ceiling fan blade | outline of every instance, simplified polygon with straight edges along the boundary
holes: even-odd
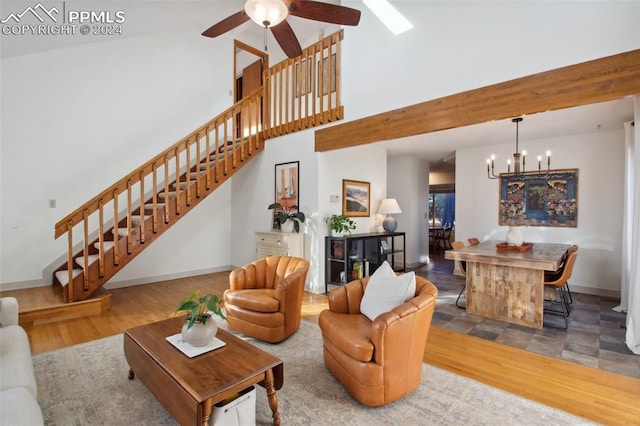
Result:
[[[270,28],[276,40],[284,52],[289,58],[293,58],[302,55],[302,50],[298,40],[289,23],[285,20],[279,24]]]
[[[223,34],[231,30],[249,20],[251,18],[244,12],[246,11],[242,10],[228,17],[212,26],[203,32],[202,35],[204,36],[213,38]]]
[[[303,18],[335,24],[355,26],[359,23],[361,12],[358,10],[343,6],[325,3],[309,0],[285,0],[289,10],[289,14],[295,16]]]

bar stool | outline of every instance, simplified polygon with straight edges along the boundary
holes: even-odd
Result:
[[[462,274],[465,278],[465,283],[458,296],[455,303],[457,307],[465,309],[467,305],[461,305],[459,302],[463,294],[466,300],[466,261],[459,261],[458,259],[457,263]],[[450,243],[452,249],[457,249],[465,247],[464,243],[461,241],[454,241]]]
[[[578,247],[572,246],[564,262],[561,266],[559,270],[554,273],[546,273],[544,284],[544,300],[550,302],[550,307],[545,307],[543,311],[546,314],[559,315],[563,316],[565,324],[564,330],[568,328],[568,318],[570,311],[570,305],[572,302],[570,299],[570,291],[568,287],[568,280],[571,276],[574,264],[577,257]],[[559,304],[561,310],[552,309],[552,307]]]

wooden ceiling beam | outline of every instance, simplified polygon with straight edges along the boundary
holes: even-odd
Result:
[[[388,140],[525,115],[619,99],[627,96],[640,94],[640,49],[544,72],[424,102],[315,131],[315,151],[320,152]]]

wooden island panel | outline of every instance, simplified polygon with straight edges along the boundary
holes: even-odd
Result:
[[[472,314],[531,327],[542,328],[543,287],[539,284],[543,281],[543,270],[496,265],[474,262],[469,262],[467,269],[467,312]]]
[[[467,288],[467,313],[539,329],[543,328],[544,270],[554,271],[558,270],[570,244],[534,243],[532,249],[524,252],[514,251],[500,251],[496,248],[499,241],[487,241],[477,245],[446,251],[445,258],[467,262],[466,282]]]

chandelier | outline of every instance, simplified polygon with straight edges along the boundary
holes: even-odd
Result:
[[[536,174],[535,170],[531,172],[526,172],[525,166],[526,162],[526,152],[524,149],[521,154],[518,149],[518,144],[519,142],[518,137],[519,123],[523,121],[522,117],[512,118],[512,122],[516,124],[516,147],[515,152],[513,155],[513,160],[509,159],[507,161],[507,176],[518,176],[526,173],[529,174]],[[496,175],[494,171],[494,167],[495,155],[492,154],[490,158],[486,160],[487,166],[487,175],[489,179],[496,179],[500,178],[500,174]],[[547,169],[545,174],[548,174],[550,170],[550,162],[551,152],[546,150]],[[542,174],[541,164],[542,162],[542,156],[538,155],[537,160],[538,169],[537,173]],[[511,170],[512,160],[513,162],[513,174]]]

